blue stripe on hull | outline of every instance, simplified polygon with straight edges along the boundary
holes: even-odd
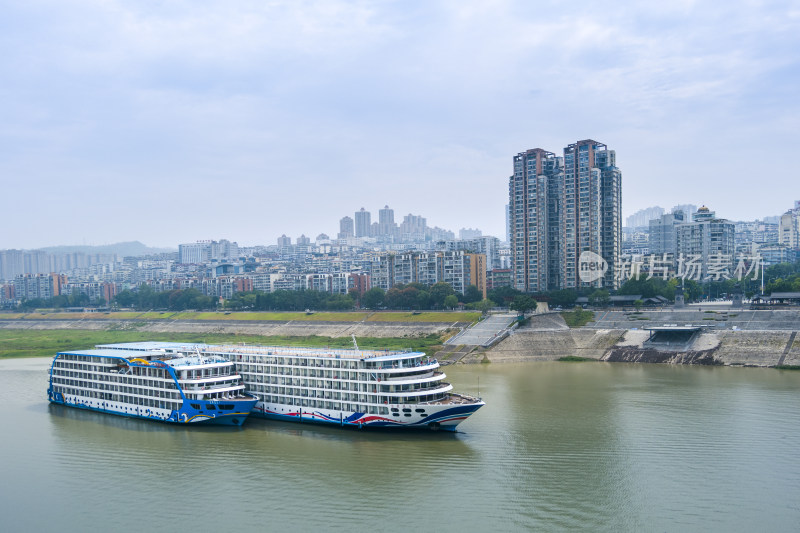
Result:
[[[58,405],[90,411],[120,416],[128,418],[133,418],[167,423],[172,424],[189,424],[222,425],[241,426],[250,414],[249,412],[242,412],[228,413],[213,417],[206,417],[206,414],[201,415],[196,411],[192,409],[185,409],[179,412],[173,411],[171,415],[166,419],[160,416],[144,414],[138,414],[134,412],[123,412],[87,405],[75,403],[64,402],[62,394],[58,393],[56,398],[51,397],[50,402]],[[203,420],[194,420],[202,416]],[[252,405],[256,402],[254,399]],[[145,409],[145,413],[149,410]]]

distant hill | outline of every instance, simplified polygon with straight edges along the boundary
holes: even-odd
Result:
[[[138,241],[126,242],[96,246],[83,246],[79,245],[71,246],[60,246],[41,248],[40,249],[47,252],[56,254],[63,253],[71,253],[80,252],[88,254],[117,254],[121,257],[130,256],[138,256],[176,252],[176,248],[157,248],[149,247]]]

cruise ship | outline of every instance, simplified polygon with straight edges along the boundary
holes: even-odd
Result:
[[[202,354],[185,344],[182,350],[166,350],[160,347],[162,343],[144,342],[105,345],[89,350],[59,352],[54,358],[50,371],[48,398],[53,403],[125,416],[182,424],[202,423],[240,426],[248,416],[257,402],[257,398],[245,392],[245,386],[233,363],[226,358],[210,353]]]
[[[180,357],[194,352],[202,357],[221,358],[234,364],[248,392],[258,398],[251,414],[267,418],[303,422],[314,422],[353,427],[420,428],[454,431],[457,426],[485,404],[480,398],[455,393],[437,361],[421,352],[387,351],[350,349],[311,348],[272,346],[184,344],[163,342],[147,346]],[[134,344],[98,345],[98,349],[120,348],[137,349]]]

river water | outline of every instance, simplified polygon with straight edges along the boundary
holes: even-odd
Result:
[[[0,523],[3,531],[346,531],[561,531],[796,531],[800,526],[800,373],[774,370],[596,363],[540,363],[446,367],[447,375],[458,391],[481,395],[488,404],[453,433],[371,431],[249,419],[243,428],[177,427],[49,405],[46,400],[48,359],[0,360]]]

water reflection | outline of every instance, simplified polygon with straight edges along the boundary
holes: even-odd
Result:
[[[235,528],[258,529],[436,530],[455,531],[494,530],[792,530],[800,520],[800,464],[795,459],[795,444],[800,438],[800,373],[738,369],[588,363],[455,366],[447,370],[452,381],[467,394],[481,394],[488,404],[462,425],[461,433],[371,431],[254,419],[240,427],[168,425],[51,405],[46,403],[46,360],[23,363],[0,361],[0,391],[5,409],[0,410],[1,479],[0,508],[5,530],[70,531],[105,528],[120,531],[177,528],[204,531]]]

